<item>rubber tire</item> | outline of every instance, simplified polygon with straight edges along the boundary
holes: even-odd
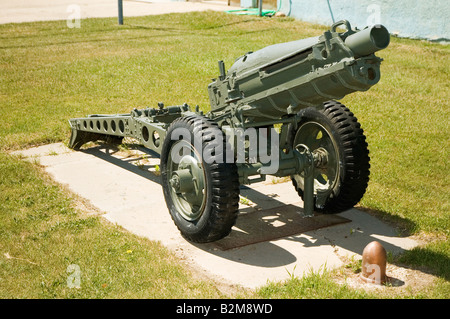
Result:
[[[370,160],[368,147],[364,133],[354,114],[346,107],[342,104],[336,101],[329,101],[324,103],[324,107],[321,111],[314,108],[307,108],[299,112],[301,119],[296,128],[309,121],[314,121],[323,126],[334,140],[337,146],[340,160],[339,171],[339,180],[336,184],[333,194],[325,199],[325,204],[319,206],[315,203],[315,210],[322,213],[338,213],[349,209],[355,206],[362,198],[367,188],[370,174]],[[291,177],[293,183],[297,190],[299,195],[303,198],[303,190],[297,187],[295,179]],[[289,137],[291,146],[295,137],[296,131],[292,129]]]
[[[207,163],[203,160],[202,162],[205,174],[206,184],[206,205],[201,215],[197,220],[191,221],[184,218],[177,210],[172,199],[171,195],[168,172],[168,162],[172,145],[177,141],[170,138],[173,131],[178,128],[184,128],[190,131],[192,141],[196,138],[200,138],[202,142],[202,150],[196,150],[201,152],[215,139],[214,130],[220,130],[223,137],[223,133],[215,122],[202,116],[193,115],[178,118],[172,122],[168,129],[166,137],[163,144],[161,155],[161,169],[162,185],[166,203],[173,220],[183,237],[192,242],[203,243],[215,241],[227,236],[230,232],[237,219],[239,202],[239,179],[237,167],[235,163],[215,163]],[[194,121],[201,121],[201,126],[194,125]],[[222,138],[223,149],[225,153],[225,138]]]

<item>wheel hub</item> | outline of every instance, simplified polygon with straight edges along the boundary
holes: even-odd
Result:
[[[325,127],[318,123],[310,121],[302,125],[299,129],[295,138],[295,143],[301,142],[308,146],[312,153],[314,164],[314,192],[316,196],[316,204],[320,206],[320,205],[324,204],[327,197],[332,195],[334,187],[337,185],[339,178],[339,163],[340,161],[335,142],[330,133]],[[304,186],[304,176],[300,174],[296,176],[297,183],[303,190]]]
[[[205,178],[202,164],[197,158],[195,152],[187,152],[191,155],[185,155],[180,159],[179,163],[171,162],[171,166],[169,183],[171,191],[171,195],[174,203],[181,215],[187,220],[196,220],[202,215],[205,205],[206,198],[204,190],[205,184]],[[193,151],[192,145],[187,146]]]
[[[328,162],[328,158],[329,154],[327,150],[325,148],[321,147],[313,151],[314,165],[317,168],[321,169],[325,169],[327,166]]]
[[[190,170],[188,169],[180,169],[172,173],[172,176],[169,182],[170,182],[171,187],[173,188],[176,193],[184,193],[189,192],[193,190],[193,177]]]

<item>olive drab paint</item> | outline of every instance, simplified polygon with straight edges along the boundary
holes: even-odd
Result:
[[[304,202],[304,215],[312,216],[315,209],[322,209],[330,202],[334,202],[334,210],[348,209],[348,204],[355,205],[364,194],[369,174],[369,160],[367,146],[359,124],[348,109],[336,101],[353,92],[368,90],[380,80],[380,67],[382,60],[374,54],[390,45],[389,31],[381,24],[354,31],[348,21],[342,20],[334,24],[320,36],[272,45],[254,52],[249,52],[239,57],[227,72],[223,61],[219,61],[219,76],[207,86],[211,109],[206,114],[186,104],[165,107],[163,103],[159,103],[157,108],[135,109],[127,114],[104,115],[96,114],[69,120],[72,133],[69,144],[71,148],[78,149],[87,142],[101,140],[120,144],[123,137],[134,137],[141,145],[159,154],[163,154],[174,168],[163,185],[183,210],[182,218],[193,223],[179,229],[192,239],[190,231],[207,212],[209,173],[218,167],[209,166],[213,162],[231,164],[226,168],[236,172],[239,184],[248,184],[264,181],[267,174],[279,177],[290,176]],[[342,194],[340,187],[345,173],[355,162],[364,173],[356,195]],[[228,221],[223,230],[220,225],[211,225],[211,232],[220,233],[213,236],[204,229],[197,230],[204,236],[196,241],[210,241],[227,235],[232,226]],[[236,195],[228,199],[226,194],[219,194],[219,203],[238,200]],[[169,145],[175,149],[177,145],[188,153],[177,152],[167,157]],[[350,152],[350,158],[361,156],[360,162],[346,161],[344,152]],[[357,139],[344,141],[348,130],[352,130]],[[164,142],[177,139],[186,141],[181,144]],[[356,143],[359,148],[347,148]],[[346,205],[335,203],[342,199]],[[192,121],[198,121],[199,125],[194,125]]]

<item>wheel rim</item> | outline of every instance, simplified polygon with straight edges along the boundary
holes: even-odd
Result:
[[[316,122],[306,122],[299,128],[295,136],[294,143],[294,147],[298,144],[305,144],[313,154],[315,159],[320,159],[315,161],[314,174],[314,193],[316,196],[316,205],[320,206],[325,204],[326,199],[333,193],[333,191],[339,180],[340,168],[340,160],[337,145],[334,139],[325,127]],[[298,187],[304,189],[304,173],[302,172],[294,177],[297,183]]]
[[[206,181],[204,167],[200,156],[193,146],[185,141],[181,140],[176,142],[171,148],[167,163],[170,194],[173,203],[176,209],[181,215],[185,219],[189,221],[194,221],[200,218],[204,211],[206,203]]]

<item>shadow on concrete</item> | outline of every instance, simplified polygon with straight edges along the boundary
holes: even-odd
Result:
[[[196,247],[213,255],[232,261],[248,265],[269,268],[274,268],[288,265],[298,261],[298,258],[288,250],[281,247],[271,242],[267,241],[265,242],[261,242],[256,245],[251,245],[242,247],[235,249],[223,251],[216,248],[210,243],[206,244],[201,244],[191,243]]]
[[[287,205],[269,194],[264,194],[255,189],[242,185],[241,192],[259,208],[270,206],[273,211],[269,214],[264,214],[263,210],[242,208],[236,225],[229,236],[219,241],[205,244],[191,244],[194,246],[209,253],[226,259],[245,264],[263,267],[280,267],[296,262],[307,262],[307,260],[299,260],[300,257],[273,242],[278,239],[282,239],[297,243],[305,248],[325,246],[344,249],[360,256],[364,248],[367,244],[375,240],[379,241],[388,252],[394,255],[402,253],[404,249],[382,238],[398,237],[395,228],[388,227],[373,216],[357,209],[352,209],[342,213],[334,215],[317,214],[313,217],[303,217],[303,210],[301,206],[293,205]],[[127,145],[128,149],[142,151],[146,156],[133,156],[129,158],[119,158],[116,153],[120,150],[116,146],[102,145],[83,150],[83,152],[97,157],[161,185],[160,177],[148,171],[153,165],[136,166],[135,161],[144,158],[159,158],[158,154],[146,148],[132,144]],[[242,239],[239,233],[243,233],[248,237],[257,236],[261,237],[257,241],[247,240],[248,244],[232,243],[233,236]],[[317,222],[316,226],[301,228],[302,220],[309,222],[322,218],[322,222]],[[286,227],[286,225],[292,226],[293,222],[299,224],[298,231],[292,232],[292,227]],[[283,227],[290,228],[287,235],[281,231]],[[221,247],[221,243],[231,240],[226,246],[226,248]],[[326,218],[335,218],[334,222],[326,222]],[[279,232],[278,236],[272,236],[275,229]],[[265,233],[266,239],[262,237]],[[244,218],[246,222],[241,222]]]
[[[221,250],[228,250],[267,241],[271,241],[283,238],[340,224],[352,222],[348,219],[334,214],[323,214],[317,213],[311,217],[306,217],[302,216],[300,205],[286,204],[280,202],[280,206],[247,213],[242,213],[242,208],[236,223],[229,236],[213,243],[213,246]],[[267,195],[261,193],[260,196]]]
[[[283,237],[281,239],[297,243],[304,248],[325,246],[347,250],[350,255],[361,255],[366,245],[375,240],[381,243],[388,253],[394,256],[402,253],[406,250],[395,243],[397,241],[391,241],[392,238],[402,238],[395,228],[388,226],[376,218],[358,209],[354,208],[336,215],[325,215],[316,213],[314,217],[303,217],[303,207],[297,206],[297,222],[303,220],[307,221],[315,218],[340,217],[342,221],[331,222],[327,225],[318,223],[318,227],[312,229],[302,230],[295,234]],[[309,260],[301,260],[301,256],[292,254],[287,250],[279,246],[274,242],[266,241],[257,245],[241,246],[234,249],[224,250],[220,248],[220,242],[228,240],[227,237],[218,242],[194,245],[217,256],[242,263],[264,267],[273,267],[284,266],[294,262],[307,263]],[[253,219],[248,218],[248,225],[239,224],[239,219],[243,214],[238,217],[239,230],[234,228],[229,237],[233,237],[233,232],[245,231],[249,229],[253,229],[265,223],[267,227],[260,231],[270,233],[276,224],[282,225],[292,223],[292,214],[271,214],[270,219],[260,220],[268,215],[252,212],[244,214],[252,215]],[[262,207],[267,201],[267,195],[263,194],[252,188],[245,188],[246,197],[257,205],[255,207]],[[277,205],[280,210],[291,207],[271,197],[271,205]],[[401,285],[398,281],[396,284]]]
[[[101,144],[100,145],[80,150],[82,152],[94,156],[140,176],[156,183],[161,184],[161,178],[148,170],[153,168],[157,165],[147,165],[145,164],[137,166],[135,162],[151,158],[159,158],[159,154],[139,145],[133,144],[127,144],[127,148],[130,150],[136,150],[144,153],[147,155],[135,155],[125,158],[121,158],[117,156],[119,149],[117,145]]]

